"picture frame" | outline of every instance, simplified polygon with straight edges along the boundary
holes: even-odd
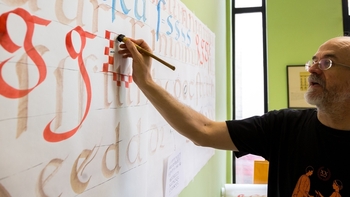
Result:
[[[308,77],[310,74],[309,72],[305,70],[305,65],[287,65],[287,80],[288,102],[288,108],[300,109],[311,108],[315,108],[315,106],[308,104],[305,99],[304,96],[308,88]]]

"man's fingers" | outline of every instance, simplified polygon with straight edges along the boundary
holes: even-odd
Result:
[[[143,39],[139,39],[141,40],[134,40],[135,43],[142,48],[150,52],[152,52],[148,45],[147,44]]]
[[[122,49],[118,50],[119,55],[120,54],[123,54],[130,53],[128,49]]]
[[[137,54],[138,52],[136,47],[134,43],[128,38],[123,40],[125,41],[124,42],[127,48],[130,52],[132,55],[132,56]]]
[[[135,59],[135,58],[137,59],[141,58],[142,54],[140,54],[140,53],[136,46],[137,45],[146,50],[150,52],[152,52],[151,51],[149,47],[145,41],[141,39],[137,40],[135,40],[131,38],[126,38],[126,36],[123,40],[123,44],[120,45],[120,50],[118,50],[119,55],[120,54],[124,57],[131,57]],[[139,58],[138,57],[139,55]]]

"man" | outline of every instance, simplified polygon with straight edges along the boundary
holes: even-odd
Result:
[[[119,52],[124,57],[133,57],[133,78],[135,82],[148,99],[173,128],[183,135],[192,140],[197,145],[235,151],[237,157],[250,153],[261,156],[269,161],[268,197],[283,197],[292,196],[300,176],[309,165],[315,170],[314,176],[310,177],[310,196],[317,196],[317,193],[330,194],[333,190],[328,186],[332,184],[332,180],[340,180],[344,188],[340,191],[342,196],[350,196],[350,168],[346,165],[350,151],[350,37],[335,37],[322,44],[311,60],[306,64],[306,68],[310,73],[308,90],[305,96],[308,103],[315,105],[317,109],[294,110],[288,109],[268,112],[262,116],[257,116],[241,120],[213,121],[178,101],[153,81],[150,71],[151,65],[151,59],[138,52],[134,43],[151,52],[149,46],[142,40],[126,39]]]

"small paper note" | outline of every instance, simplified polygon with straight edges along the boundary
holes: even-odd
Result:
[[[183,182],[182,177],[183,172],[182,167],[182,161],[181,152],[178,151],[173,154],[168,158],[167,163],[165,183],[165,197],[173,197],[177,195],[181,190],[181,183]]]

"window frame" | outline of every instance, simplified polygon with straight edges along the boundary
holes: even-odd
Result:
[[[263,40],[263,66],[264,100],[264,112],[266,113],[268,109],[268,93],[267,66],[267,43],[266,39],[267,35],[266,26],[266,0],[261,0],[262,2],[262,6],[256,7],[235,8],[235,0],[231,1],[232,11],[232,22],[231,26],[232,30],[232,52],[233,59],[235,59],[235,18],[236,14],[251,13],[257,12],[261,12],[262,16],[262,20]],[[235,120],[236,118],[236,84],[233,76],[232,84],[232,116]],[[233,176],[232,182],[236,184],[236,172],[235,165],[236,167],[234,154],[233,152],[232,163],[232,178]],[[236,73],[235,68],[236,68],[235,61],[232,61],[232,77],[233,75],[234,77]]]
[[[342,0],[342,4],[343,20],[343,35],[346,36],[350,36],[350,18],[349,9],[348,5],[349,7],[349,3],[348,1],[350,0]]]
[[[245,13],[260,12],[262,13],[263,37],[263,56],[264,60],[263,64],[264,86],[265,87],[264,92],[264,112],[267,112],[268,108],[268,98],[267,94],[268,96],[267,90],[268,92],[267,83],[267,42],[266,35],[267,37],[266,30],[266,0],[262,0],[262,5],[263,6],[259,7],[235,8],[235,4],[233,0],[232,3],[232,33],[233,31],[232,38],[232,43],[233,59],[235,58],[235,33],[234,35],[235,29],[235,15]],[[236,81],[232,80],[233,85],[232,83],[233,91],[232,89],[233,98],[235,98],[235,82]],[[232,102],[233,110],[233,117],[236,118],[235,109],[235,99],[233,99],[233,104]],[[232,76],[235,76],[235,63],[233,60],[232,66]]]

